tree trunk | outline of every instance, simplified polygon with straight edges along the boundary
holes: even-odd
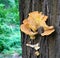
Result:
[[[36,39],[32,41],[33,40],[30,40],[29,36],[28,36],[22,32],[21,32],[22,46],[22,58],[60,58],[60,0],[20,0],[20,6],[19,4],[20,8],[19,7],[20,11],[20,19],[21,17],[20,22],[22,25],[22,20],[23,22],[24,18],[27,18],[29,12],[36,11],[40,11],[41,13],[41,10],[44,14],[49,16],[47,23],[49,25],[51,25],[55,27],[55,32],[52,34],[48,36],[43,37],[39,35],[37,35]],[[35,50],[31,49],[33,48],[27,47],[26,48],[26,43],[31,41],[32,44],[34,44],[38,42],[40,43],[40,47],[41,47],[39,51],[40,52],[40,56],[37,57],[34,53],[35,53]],[[41,32],[40,30],[39,32]]]

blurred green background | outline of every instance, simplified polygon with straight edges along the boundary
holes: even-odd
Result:
[[[20,21],[19,17],[20,19],[19,12],[19,0],[0,0],[0,54],[14,54],[15,52],[19,54],[20,55],[22,55],[21,40],[20,29],[19,25],[20,27]]]

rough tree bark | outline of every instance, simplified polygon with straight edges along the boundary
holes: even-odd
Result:
[[[27,18],[29,12],[34,11],[41,11],[45,14],[49,16],[47,23],[49,25],[53,25],[55,28],[55,32],[49,36],[42,37],[39,35],[37,35],[36,39],[32,41],[28,38],[30,37],[25,34],[21,32],[22,46],[22,58],[60,58],[60,0],[20,0],[20,6],[19,4],[20,8],[19,7],[20,11],[20,17],[21,15],[20,21],[22,25],[22,20],[23,22],[24,18]],[[39,51],[41,52],[40,56],[36,57],[38,56],[34,55],[35,50],[31,49],[33,48],[26,47],[26,43],[29,42],[30,40],[32,44],[39,42],[40,43],[40,47],[41,47]],[[41,32],[40,30],[39,32]]]

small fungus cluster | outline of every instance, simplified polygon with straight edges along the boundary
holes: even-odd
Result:
[[[25,45],[28,46],[36,50],[35,53],[36,56],[39,56],[40,54],[40,52],[38,51],[40,48],[39,43],[33,45],[28,43]]]
[[[29,44],[26,44],[26,46],[28,46],[35,49],[35,50],[39,50],[40,46],[39,48],[39,43],[33,45]]]

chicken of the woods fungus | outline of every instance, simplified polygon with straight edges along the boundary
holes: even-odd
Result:
[[[45,32],[41,33],[41,36],[47,36],[54,32],[55,30],[53,26],[48,26],[46,23],[46,22],[48,18],[48,16],[44,15],[42,12],[34,11],[30,13],[29,14],[28,18],[27,18],[23,20],[23,25],[22,23],[20,27],[21,31],[30,36],[30,39],[35,39],[35,35],[38,34],[37,30],[39,29],[37,28],[43,27],[44,31]]]

